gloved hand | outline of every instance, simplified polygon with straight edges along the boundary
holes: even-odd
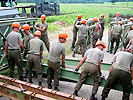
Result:
[[[101,79],[105,79],[106,81],[105,76],[101,75],[100,77]]]
[[[131,80],[132,84],[133,87],[133,80]]]
[[[6,53],[5,58],[8,59],[8,55]]]
[[[102,72],[101,71],[99,72],[100,76],[102,76]]]
[[[79,68],[78,70],[76,67],[74,73],[78,73]]]
[[[65,66],[65,64],[60,65],[62,66],[63,69]]]

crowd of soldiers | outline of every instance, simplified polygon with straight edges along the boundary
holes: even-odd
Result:
[[[12,25],[12,31],[8,34],[5,46],[5,50],[6,58],[7,58],[10,69],[10,77],[14,78],[14,71],[15,63],[18,67],[18,71],[19,79],[25,82],[23,74],[24,72],[22,66],[22,62],[23,58],[28,60],[27,61],[26,75],[28,78],[28,82],[33,83],[32,78],[32,67],[35,66],[35,70],[37,75],[38,81],[38,85],[42,86],[42,73],[41,60],[43,55],[44,47],[46,46],[49,55],[48,56],[47,80],[48,87],[49,89],[53,89],[52,82],[52,77],[54,80],[54,90],[60,91],[59,90],[59,81],[60,77],[61,67],[65,67],[65,47],[63,43],[65,43],[68,37],[68,34],[64,32],[59,33],[58,36],[58,40],[55,40],[51,42],[49,42],[47,30],[48,28],[48,24],[44,21],[46,20],[46,16],[45,15],[41,15],[40,19],[42,21],[34,26],[29,26],[28,24],[25,24],[21,27],[25,34],[24,40],[22,42],[22,37],[20,33],[19,34],[20,27],[20,23],[16,22],[15,21]],[[72,46],[70,47],[73,52],[72,56],[74,57],[78,50],[79,45],[82,50],[82,56],[83,58],[75,69],[75,73],[77,73],[81,65],[86,61],[85,67],[82,71],[74,91],[73,95],[74,95],[78,96],[78,92],[86,78],[89,73],[93,77],[94,81],[92,92],[92,94],[90,98],[90,100],[98,100],[95,96],[98,90],[98,88],[101,82],[101,80],[100,76],[102,75],[101,68],[101,61],[102,63],[104,57],[104,53],[103,51],[106,47],[105,42],[101,41],[103,36],[104,26],[105,23],[104,14],[99,15],[101,18],[99,19],[95,17],[93,19],[94,24],[92,26],[88,26],[87,24],[87,20],[85,19],[81,19],[83,15],[79,14],[77,19],[74,25],[73,32],[73,39]],[[107,97],[110,90],[113,86],[114,82],[116,82],[116,80],[120,80],[122,84],[123,88],[123,95],[122,100],[129,100],[130,95],[131,87],[133,84],[133,56],[131,52],[132,48],[133,30],[133,26],[129,26],[131,27],[131,29],[128,35],[129,35],[125,43],[125,47],[124,51],[116,52],[119,46],[120,37],[122,29],[122,18],[119,17],[120,15],[113,19],[119,21],[118,25],[114,25],[111,31],[111,44],[110,53],[112,53],[113,47],[114,42],[116,41],[116,45],[114,53],[115,54],[113,59],[112,64],[109,75],[102,93],[102,99],[100,100],[105,100]],[[92,46],[93,47],[88,49],[86,43],[89,29],[92,29],[91,37],[92,37],[91,42]],[[34,27],[36,30],[33,35],[30,32],[30,28]],[[130,20],[133,24],[133,18],[130,18]],[[24,50],[23,57],[22,59],[21,54]],[[62,59],[62,63],[60,63],[60,55]],[[78,36],[78,41],[77,38],[77,34]]]

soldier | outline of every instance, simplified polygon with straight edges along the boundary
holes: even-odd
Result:
[[[79,26],[81,24],[80,20],[81,22],[82,15],[80,14],[76,17],[79,18],[75,21],[73,29],[73,37],[72,46],[69,48],[72,50],[72,52],[75,47],[75,43],[77,39],[77,35],[78,29],[76,26],[76,24],[77,22]]]
[[[127,23],[129,24],[133,24],[133,17],[131,17],[130,20],[131,21]]]
[[[126,49],[127,45],[132,38],[133,38],[133,26],[131,26],[131,28],[129,29],[131,29],[128,33],[128,34],[124,43],[124,49]]]
[[[29,54],[27,59],[28,61],[27,69],[28,73],[29,82],[32,83],[32,66],[35,66],[35,68],[37,76],[39,83],[40,87],[42,84],[42,68],[40,62],[41,64],[41,59],[43,54],[44,46],[44,44],[42,40],[40,40],[41,36],[41,32],[39,31],[35,31],[34,34],[34,39],[31,39],[28,44],[28,49],[29,51],[28,52]]]
[[[78,92],[80,89],[88,74],[91,73],[89,74],[93,77],[94,81],[92,92],[92,94],[90,98],[90,100],[98,100],[95,98],[95,94],[97,93],[99,85],[100,85],[101,81],[100,74],[101,76],[101,66],[100,68],[101,64],[101,60],[102,61],[104,56],[103,49],[106,48],[105,43],[101,41],[98,41],[96,44],[96,48],[92,48],[87,50],[84,57],[80,62],[76,69],[75,70],[76,74],[77,72],[78,71],[80,67],[85,61],[85,59],[87,63],[86,63],[84,68],[83,71],[82,71],[76,86],[75,85],[75,90],[73,94],[77,96],[78,96]]]
[[[30,26],[28,24],[24,24],[22,28],[22,29],[26,35],[24,38],[23,42],[24,44],[24,53],[23,58],[26,59],[26,56],[28,52],[28,45],[29,39],[30,41],[33,37],[33,36],[30,32]]]
[[[121,83],[123,88],[123,95],[122,100],[129,100],[131,88],[132,87],[131,84],[131,80],[132,82],[132,86],[133,84],[133,55],[132,55],[130,50],[126,49],[127,50],[121,51],[116,53],[113,59],[112,67],[111,67],[109,75],[103,90],[102,93],[102,99],[100,100],[105,100],[106,97],[107,99],[109,91],[113,88],[113,84],[118,80],[120,80]]]
[[[80,22],[83,24],[79,25],[78,26],[78,21],[75,26],[78,28],[78,40],[76,44],[76,46],[72,55],[74,57],[75,57],[75,53],[77,53],[79,45],[80,47],[80,44],[83,48],[83,50],[82,57],[83,57],[86,50],[86,41],[89,27],[88,29],[88,26],[86,24],[86,20],[84,19]]]
[[[54,78],[54,90],[55,90],[59,91],[58,86],[59,86],[60,72],[60,55],[62,55],[62,67],[65,67],[65,48],[63,44],[64,43],[65,43],[68,36],[66,33],[59,33],[58,38],[59,36],[59,40],[57,41],[52,41],[50,44],[50,49],[48,59],[48,65],[47,74],[47,78],[48,88],[51,89],[52,89],[52,84],[51,86],[52,79],[52,75]]]
[[[23,76],[22,61],[21,53],[23,50],[23,48],[22,37],[20,33],[17,32],[19,32],[20,24],[21,23],[15,22],[12,24],[12,30],[7,36],[7,38],[5,46],[5,51],[6,57],[8,60],[8,64],[10,68],[10,77],[13,78],[14,72],[15,63],[18,67],[18,71],[19,79],[23,81]],[[21,49],[21,52],[20,50]]]
[[[41,17],[41,23],[36,24],[35,26],[36,30],[37,30],[41,31],[42,35],[41,34],[41,39],[45,44],[48,51],[49,53],[49,42],[47,30],[48,29],[48,25],[45,21],[46,17],[46,15],[41,15],[40,19]]]
[[[113,20],[113,21],[118,22],[123,20],[120,16],[120,12],[117,12],[116,16]]]
[[[100,17],[101,17],[99,21],[99,22],[101,26],[101,30],[100,37],[100,42],[102,40],[104,28],[105,23],[104,14],[101,14]]]
[[[119,46],[120,38],[120,37],[122,33],[122,24],[123,24],[121,20],[118,25],[114,25],[112,28],[111,33],[111,43],[110,52],[111,54],[113,49],[114,45],[113,47],[114,43],[115,41],[116,43],[115,49],[113,54],[115,54]]]
[[[92,34],[91,32],[92,36],[92,43],[94,49],[96,43],[97,42],[99,37],[100,37],[101,27],[101,26],[102,25],[98,24],[98,18],[94,17],[93,19],[94,23],[95,24],[89,27],[89,28],[93,29]]]

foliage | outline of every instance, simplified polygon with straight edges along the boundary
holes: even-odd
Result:
[[[109,13],[114,13],[118,12],[123,13],[132,14],[132,9],[128,9],[114,8],[98,7],[97,5],[97,7],[94,5],[90,6],[89,4],[61,4],[60,6],[61,10],[60,8],[61,13],[74,13],[72,14],[66,15],[56,16],[52,16],[48,17],[48,21],[53,20],[59,20],[64,21],[68,24],[66,25],[73,25],[73,23],[74,23],[76,19],[78,14],[82,14],[83,15],[83,19],[88,18],[96,17],[100,17],[100,13],[101,14],[103,13],[105,16],[106,26],[107,26],[109,18],[108,19]]]

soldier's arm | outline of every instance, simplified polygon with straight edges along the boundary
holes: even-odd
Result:
[[[37,24],[33,27],[37,28],[38,26],[38,24]]]
[[[80,22],[77,21],[75,25],[78,29],[80,27],[81,26],[77,24]]]
[[[77,69],[79,69],[85,61],[86,59],[86,55],[80,62],[78,66],[77,65]]]
[[[133,66],[131,66],[131,76],[132,86],[133,84]]]
[[[62,66],[65,67],[65,54],[62,54]]]
[[[114,63],[113,62],[109,71],[110,73],[112,71]]]
[[[98,68],[101,75],[101,65],[102,59],[100,59],[98,63]]]
[[[22,52],[24,49],[24,48],[23,44],[21,40],[19,40],[19,42],[21,50]]]
[[[43,54],[43,50],[41,50],[40,53],[40,62]]]
[[[5,47],[5,53],[7,56],[8,50],[8,42],[6,40]]]
[[[41,29],[42,28],[38,28],[39,31],[43,32],[48,28],[45,26]]]

